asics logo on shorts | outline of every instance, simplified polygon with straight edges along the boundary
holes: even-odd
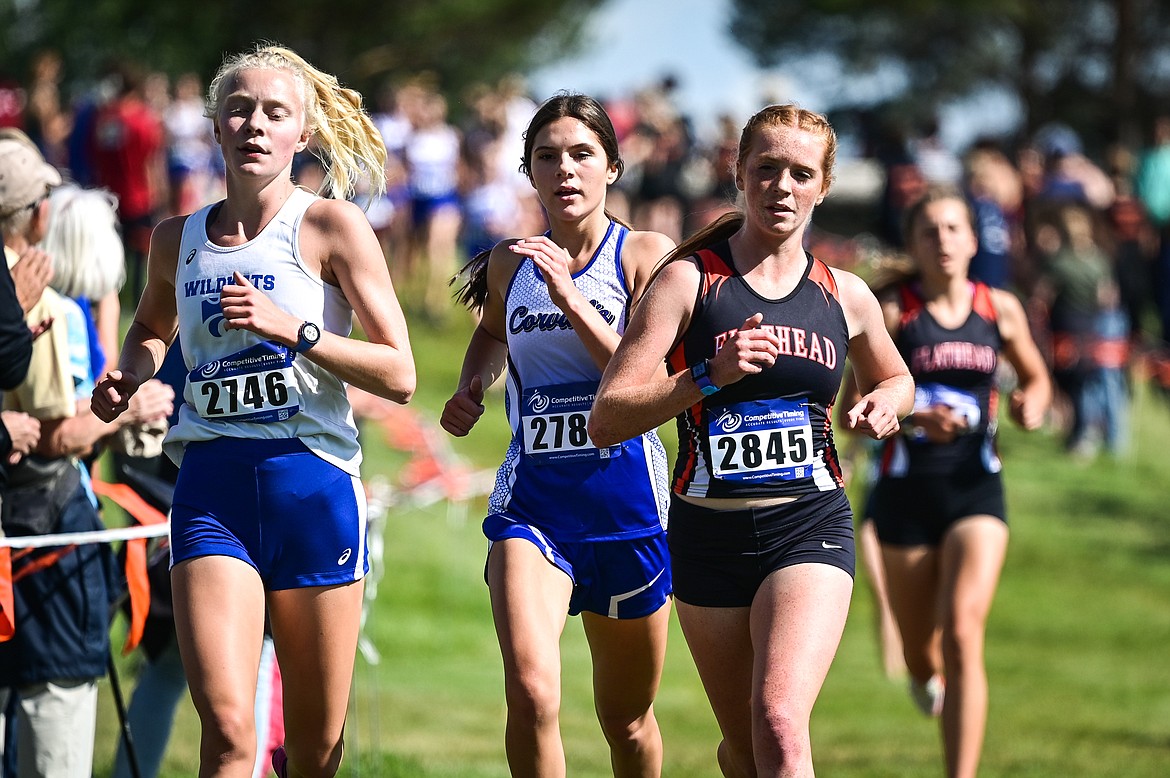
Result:
[[[743,424],[743,417],[739,414],[726,410],[716,420],[716,425],[726,433],[731,433],[738,429]]]
[[[538,391],[534,391],[528,401],[532,412],[540,413],[546,410],[549,406],[550,402],[550,397]]]
[[[346,548],[338,559],[337,564],[342,565],[346,563],[349,559],[352,551],[351,548]]]

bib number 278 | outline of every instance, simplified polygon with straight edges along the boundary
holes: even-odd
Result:
[[[583,413],[572,413],[535,416],[528,417],[528,450],[532,452],[558,451],[582,448],[590,445],[587,433],[587,415]]]

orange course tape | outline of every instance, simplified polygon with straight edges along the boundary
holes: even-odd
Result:
[[[126,540],[125,572],[128,588],[131,615],[130,624],[123,648],[123,654],[130,654],[141,641],[149,608],[150,598],[150,586],[147,573],[146,538]],[[149,504],[128,485],[120,483],[108,483],[93,479],[94,492],[110,499],[130,514],[135,520],[144,525],[164,523],[167,519],[164,514]]]
[[[15,632],[14,615],[14,599],[11,566],[11,558],[10,549],[6,547],[0,547],[0,643],[12,638]]]

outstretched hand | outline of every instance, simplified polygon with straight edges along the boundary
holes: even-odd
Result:
[[[139,387],[139,382],[132,377],[126,375],[120,370],[113,370],[108,372],[98,380],[92,394],[90,409],[98,418],[107,423],[115,421],[119,416],[127,410],[131,399]]]
[[[35,325],[30,325],[29,328],[31,337],[34,341],[49,330],[52,326],[55,318],[49,317],[44,319]]]
[[[912,421],[929,442],[936,444],[946,444],[971,431],[971,427],[965,414],[948,405],[939,403],[932,406],[914,411]]]
[[[846,421],[849,429],[858,431],[876,440],[882,440],[900,431],[900,425],[895,408],[879,396],[871,394],[865,396],[847,412]]]
[[[130,400],[127,413],[125,418],[128,424],[132,423],[139,424],[151,422],[169,417],[173,411],[175,394],[171,386],[156,379],[151,379],[143,384]]]
[[[1047,408],[1047,403],[1031,397],[1028,393],[1020,389],[1016,389],[1010,396],[1009,405],[1009,412],[1012,419],[1021,427],[1026,430],[1033,431],[1040,428],[1043,424]]]
[[[468,385],[458,390],[445,404],[440,420],[440,425],[449,433],[458,437],[466,436],[482,415],[485,409],[482,401],[485,394],[482,379],[479,375],[474,375]]]
[[[0,413],[0,419],[9,436],[11,447],[7,457],[7,463],[14,466],[25,456],[29,454],[34,450],[40,439],[40,421],[26,413],[16,411],[6,410]]]
[[[10,270],[19,303],[26,314],[34,307],[53,277],[53,270],[51,258],[40,246],[30,246],[21,254],[19,259]]]

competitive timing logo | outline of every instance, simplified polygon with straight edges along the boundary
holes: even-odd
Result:
[[[225,320],[220,304],[219,296],[217,294],[214,298],[201,301],[202,319],[213,337],[222,337],[223,333],[223,324]]]
[[[542,393],[538,390],[533,390],[532,395],[528,398],[528,403],[531,410],[536,413],[542,413],[547,410],[551,402],[549,396]]]
[[[726,410],[716,419],[715,424],[725,433],[730,433],[734,432],[743,424],[743,416],[730,410]]]
[[[205,378],[210,378],[214,376],[219,372],[221,365],[221,361],[217,359],[204,365],[200,370],[200,374]]]

